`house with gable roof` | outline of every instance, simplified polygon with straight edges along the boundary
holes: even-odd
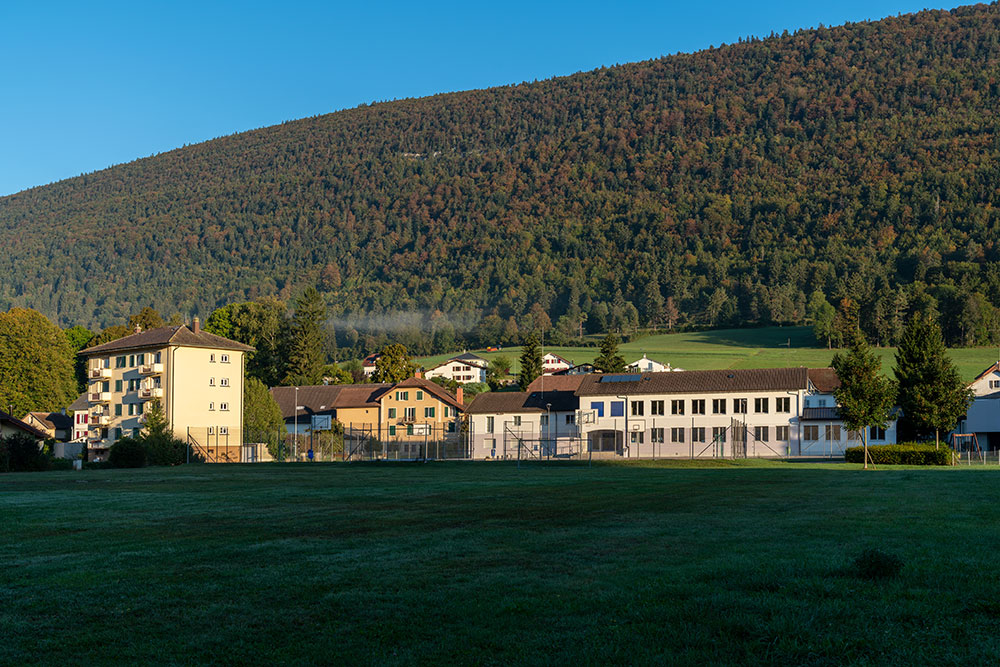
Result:
[[[424,375],[428,379],[439,377],[451,380],[462,384],[486,382],[488,364],[487,360],[475,354],[466,352],[427,370]]]

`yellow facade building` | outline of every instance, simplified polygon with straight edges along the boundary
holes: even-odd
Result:
[[[104,460],[111,445],[121,437],[140,435],[152,402],[159,401],[174,436],[192,445],[193,449],[210,461],[240,461],[242,456],[243,398],[245,371],[245,355],[252,347],[201,330],[199,320],[195,318],[193,324],[152,329],[83,350],[79,353],[86,358],[88,381],[87,400],[90,412],[89,456],[91,460]]]

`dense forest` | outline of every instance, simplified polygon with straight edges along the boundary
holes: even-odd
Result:
[[[308,286],[320,287],[341,336],[357,338],[359,328],[391,328],[399,318],[426,331],[463,332],[480,322],[499,333],[552,327],[557,336],[650,324],[724,326],[806,321],[831,305],[856,314],[875,343],[896,343],[905,317],[914,310],[938,316],[950,344],[983,344],[1000,337],[1000,8],[995,3],[758,38],[719,48],[514,86],[376,104],[209,141],[0,199],[0,308],[35,307],[62,325],[106,326],[149,304],[162,312],[205,316],[221,305],[273,296],[287,302]]]

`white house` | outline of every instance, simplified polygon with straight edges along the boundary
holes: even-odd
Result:
[[[977,376],[969,386],[975,396],[967,412],[965,419],[960,422],[957,433],[975,434],[980,449],[985,450],[1000,449],[1000,362],[992,365]]]
[[[489,392],[478,395],[467,408],[469,449],[472,457],[478,459],[505,459],[541,457],[566,457],[581,454],[586,448],[581,446],[576,420],[579,404],[575,392],[584,376],[540,376],[523,392]]]
[[[678,371],[684,370],[677,368],[672,368],[669,363],[664,363],[648,358],[644,352],[641,359],[636,360],[627,366],[627,370],[631,372],[655,372]]]
[[[574,366],[572,362],[563,358],[560,356],[553,353],[545,353],[542,358],[543,374],[552,374],[557,372],[566,370]]]
[[[425,376],[428,380],[437,377],[441,377],[455,381],[461,384],[485,382],[488,365],[488,360],[471,353],[466,353],[452,358],[426,371]]]
[[[663,457],[739,457],[840,456],[846,447],[860,444],[860,436],[843,428],[832,393],[840,383],[832,369],[764,369],[585,375],[576,393],[580,402],[579,425],[581,437],[592,452],[607,456],[638,458]],[[873,429],[871,443],[895,442],[895,424],[884,430]]]
[[[370,377],[376,370],[376,363],[381,354],[374,353],[365,357],[362,362],[362,369],[363,373],[366,377]]]
[[[86,440],[89,434],[90,426],[90,403],[86,392],[83,392],[72,404],[67,407],[67,414],[71,416],[73,423],[71,441],[82,441]]]

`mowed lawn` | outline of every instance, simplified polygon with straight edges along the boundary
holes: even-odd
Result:
[[[647,336],[620,346],[619,351],[628,363],[645,355],[658,361],[689,370],[704,370],[738,368],[815,367],[828,367],[836,351],[817,346],[811,328],[799,326],[701,331]],[[970,381],[997,360],[1000,353],[996,347],[950,348],[950,354],[964,379]],[[599,352],[596,341],[593,347],[545,347],[546,352],[553,352],[577,364],[592,362]],[[488,360],[503,353],[513,362],[512,373],[519,372],[519,346],[497,353],[474,351]],[[882,361],[883,372],[891,376],[896,349],[888,348],[875,348]],[[446,354],[418,359],[424,367],[429,368],[456,355]]]
[[[353,664],[540,663],[957,664],[993,664],[1000,655],[1000,492],[1000,469],[884,469],[866,472],[845,464],[657,462],[643,465],[545,466],[526,468],[491,463],[261,465],[0,475],[0,663],[348,663]],[[896,580],[870,581],[848,575],[844,568],[865,547],[879,547],[900,556],[906,564]]]

